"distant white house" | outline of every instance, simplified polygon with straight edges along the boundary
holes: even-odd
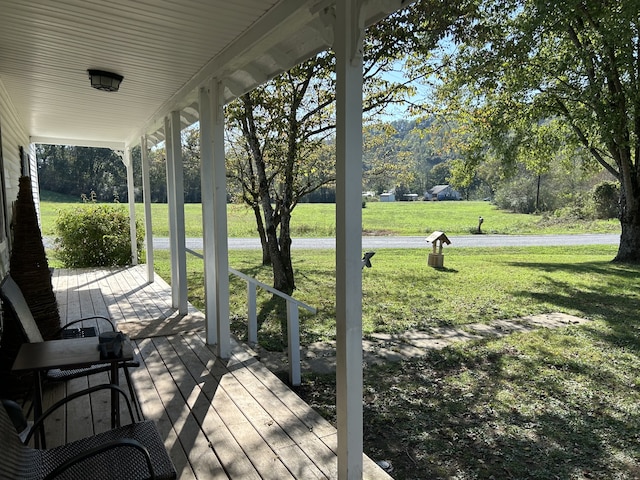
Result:
[[[383,202],[395,202],[395,192],[391,191],[393,192],[385,192],[381,194],[380,195],[380,201]]]
[[[449,185],[436,185],[427,192],[425,194],[425,200],[436,200],[440,201],[451,200],[460,200],[461,196],[459,192],[455,190]]]

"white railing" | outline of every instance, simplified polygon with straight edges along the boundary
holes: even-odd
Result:
[[[289,373],[289,379],[292,385],[297,386],[301,384],[300,332],[299,321],[299,309],[304,308],[313,314],[317,314],[317,309],[298,300],[233,268],[229,268],[229,273],[241,278],[247,282],[247,291],[248,339],[249,343],[257,343],[257,333],[258,329],[257,312],[257,288],[260,287],[286,300],[288,347]],[[187,252],[202,259],[202,255],[187,248]]]

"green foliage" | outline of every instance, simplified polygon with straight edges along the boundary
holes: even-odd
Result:
[[[88,203],[60,212],[56,222],[58,258],[62,261],[65,267],[74,268],[101,266],[122,266],[131,264],[130,224],[128,212],[124,206]],[[137,227],[137,237],[138,252],[141,248],[144,236],[140,223]]]
[[[620,186],[618,182],[602,182],[593,189],[593,199],[596,217],[602,219],[617,218],[619,215],[619,208]]]
[[[41,187],[39,188],[40,203],[41,207],[43,203],[47,203],[51,204],[56,203],[80,203],[81,199],[77,198],[77,197],[60,193],[45,189]]]
[[[126,169],[120,156],[112,150],[107,148],[100,148],[54,145],[37,145],[36,151],[38,170],[39,184],[42,189],[74,196],[78,198],[83,192],[94,191],[98,200],[111,201],[116,197],[127,200],[127,180]]]
[[[617,261],[640,261],[640,179],[637,175],[639,144],[640,64],[638,41],[639,22],[637,0],[611,2],[570,0],[561,2],[508,0],[481,0],[468,3],[475,6],[476,11],[453,28],[452,38],[459,44],[444,61],[438,78],[443,120],[453,122],[458,128],[457,140],[465,159],[476,165],[489,156],[499,158],[507,171],[515,165],[523,165],[535,175],[545,174],[550,165],[572,158],[581,158],[585,164],[596,162],[623,184],[620,220],[624,227]]]
[[[518,177],[502,184],[500,189],[495,194],[494,201],[497,206],[502,209],[517,213],[528,214],[535,212],[535,207],[536,189],[534,179],[528,178]]]

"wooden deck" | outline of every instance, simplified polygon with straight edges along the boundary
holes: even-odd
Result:
[[[143,266],[113,270],[55,270],[53,280],[63,322],[94,314],[107,316],[118,323],[118,328],[131,334],[134,346],[142,361],[142,366],[131,371],[134,385],[144,417],[156,422],[181,479],[261,479],[302,479],[337,478],[337,431],[253,357],[250,351],[235,343],[230,360],[221,361],[204,342],[203,315],[191,307],[189,315],[178,319],[172,309],[170,287],[159,278],[152,284],[146,283]],[[109,394],[97,394],[71,403],[46,425],[48,447],[105,430],[109,427]],[[102,374],[47,388],[44,395],[45,407],[67,394],[90,385],[107,382],[107,376]],[[364,478],[379,479],[391,478],[366,456]]]

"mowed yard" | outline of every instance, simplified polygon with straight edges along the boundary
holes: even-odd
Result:
[[[365,450],[373,459],[390,461],[396,479],[503,479],[593,479],[640,478],[640,345],[638,315],[640,308],[640,266],[611,263],[616,246],[583,246],[480,249],[445,247],[445,269],[435,270],[426,265],[427,248],[419,250],[380,249],[372,259],[373,268],[363,270],[363,328],[365,337],[375,332],[400,333],[412,329],[428,331],[431,327],[468,324],[549,312],[564,312],[591,320],[587,325],[512,334],[501,338],[475,341],[428,352],[423,358],[365,368],[364,408]],[[335,263],[333,251],[294,251],[297,286],[295,297],[319,309],[317,316],[301,314],[302,342],[331,341],[335,336]],[[330,420],[335,422],[335,380],[333,376],[307,375],[297,393]],[[282,306],[264,294],[258,301],[261,314],[260,344],[270,349],[283,349]],[[260,265],[260,252],[231,251],[229,265],[270,284],[270,269]],[[422,225],[424,230],[460,231],[473,227],[479,211],[466,212],[455,227],[447,221],[458,216],[450,209],[445,218],[407,220],[407,224]],[[231,278],[231,308],[234,333],[241,339],[246,335],[245,283]],[[202,308],[202,261],[189,255],[188,266],[190,301]],[[495,233],[536,233],[534,223],[545,222],[557,231],[602,231],[593,226],[571,226],[550,218],[532,217],[527,227],[513,227],[515,231]],[[156,271],[169,280],[167,252],[156,252]],[[497,224],[510,214],[496,213],[483,227]],[[433,205],[417,204],[415,213],[422,215]],[[463,202],[457,202],[448,208],[470,208]],[[617,228],[604,222],[604,231]],[[492,208],[479,201],[475,207]]]

